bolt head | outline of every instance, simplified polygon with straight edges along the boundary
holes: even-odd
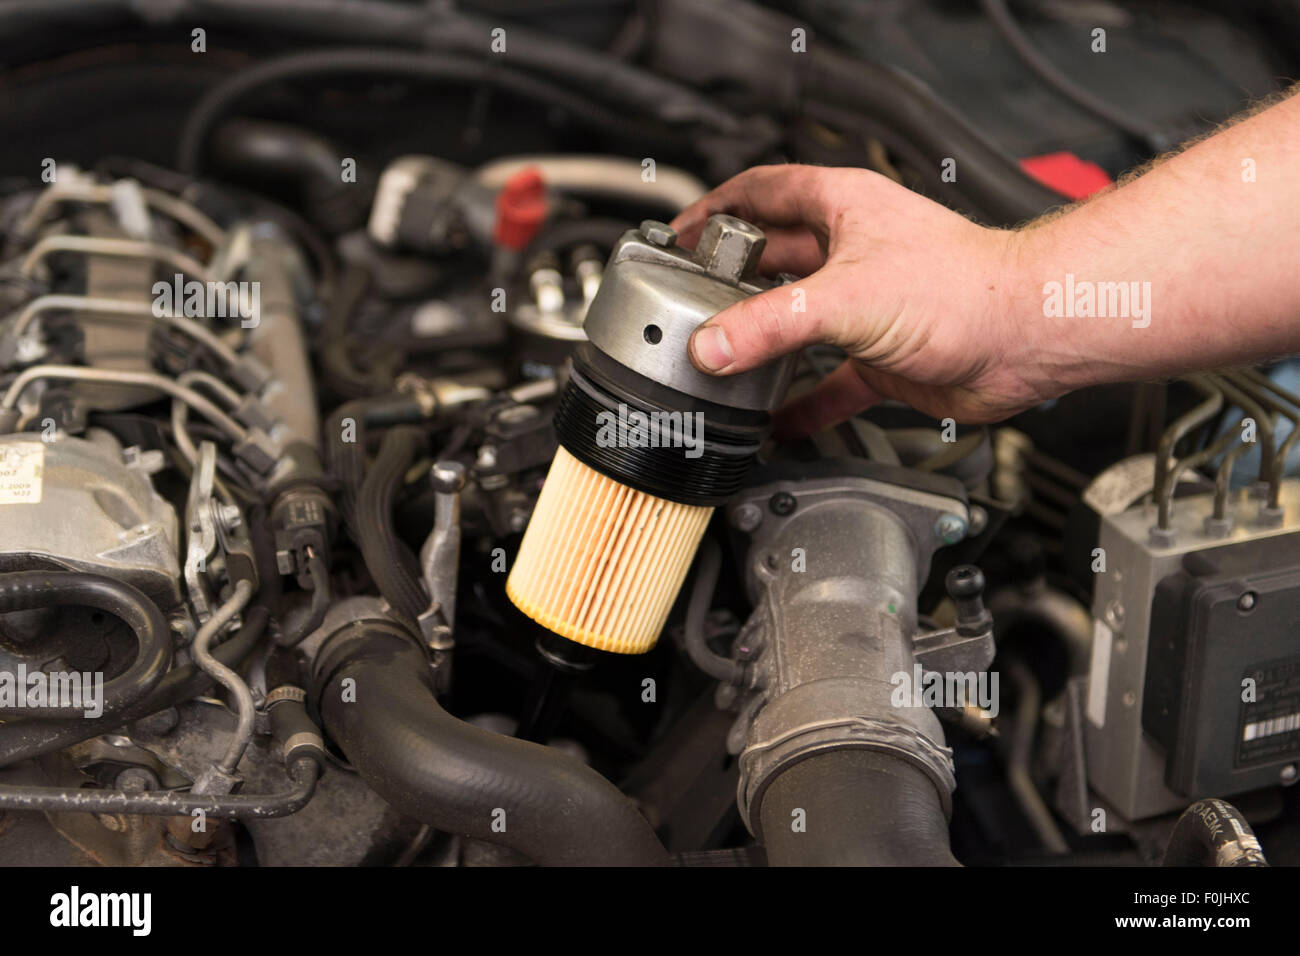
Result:
[[[1223,538],[1230,535],[1234,526],[1234,522],[1231,516],[1216,519],[1211,515],[1207,515],[1203,521],[1203,529],[1205,536],[1213,538]]]
[[[754,225],[729,215],[717,214],[710,217],[704,228],[696,248],[696,256],[711,275],[730,283],[738,283],[742,278],[755,274],[766,242],[765,234]]]
[[[753,503],[747,503],[735,508],[731,515],[731,520],[734,527],[743,532],[751,532],[761,524],[763,516],[762,509]]]
[[[1118,600],[1111,600],[1107,604],[1104,610],[1104,618],[1106,623],[1112,630],[1119,631],[1123,630],[1126,618],[1126,609],[1123,603]]]
[[[974,565],[966,564],[952,568],[948,573],[945,580],[945,586],[949,595],[955,599],[973,597],[982,595],[986,585],[985,577],[980,569]]]
[[[940,516],[936,521],[934,529],[936,537],[943,543],[950,545],[959,542],[967,535],[967,522],[959,515],[948,513]]]
[[[1281,769],[1279,777],[1282,784],[1288,786],[1295,783],[1300,777],[1300,769],[1293,763],[1285,766]]]
[[[129,767],[122,770],[115,779],[115,785],[119,789],[135,792],[156,789],[158,785],[157,779],[152,771],[143,767]]]
[[[797,502],[794,496],[787,492],[777,492],[770,497],[769,502],[769,508],[775,515],[782,516],[787,516],[793,512],[797,506]]]
[[[677,233],[668,224],[653,220],[645,220],[640,225],[639,232],[646,241],[653,245],[664,248],[669,248],[675,246],[677,239]]]
[[[1269,507],[1265,502],[1260,505],[1257,518],[1257,522],[1260,527],[1269,528],[1276,528],[1282,526],[1285,518],[1285,509],[1281,507]]]
[[[430,480],[435,491],[443,493],[454,493],[460,491],[465,485],[465,468],[462,463],[452,460],[441,460],[434,463],[430,472]]]
[[[1238,597],[1237,607],[1240,612],[1246,613],[1251,611],[1257,606],[1257,594],[1253,591],[1246,591]]]
[[[224,528],[228,531],[233,531],[239,528],[242,523],[242,516],[238,507],[230,504],[224,504],[219,507],[218,516]]]
[[[1175,546],[1177,542],[1177,532],[1172,528],[1162,528],[1157,525],[1153,525],[1149,530],[1149,542],[1153,547],[1166,548]]]

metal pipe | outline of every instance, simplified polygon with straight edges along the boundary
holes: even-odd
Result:
[[[139,792],[68,787],[16,786],[0,786],[0,810],[158,815],[189,817],[199,810],[208,816],[226,819],[263,819],[287,816],[301,810],[314,795],[321,767],[313,760],[302,756],[288,770],[293,785],[290,789],[273,794],[208,795],[177,791],[149,791]]]
[[[75,366],[39,365],[26,369],[15,378],[0,400],[0,431],[12,430],[13,425],[5,421],[5,412],[14,412],[22,392],[34,382],[45,378],[127,386],[154,388],[182,401],[200,413],[229,436],[234,442],[243,442],[247,437],[247,431],[209,400],[193,390],[166,376],[153,373],[87,368]]]
[[[180,272],[201,278],[206,281],[212,281],[215,277],[208,267],[173,247],[165,244],[146,241],[74,235],[55,235],[42,238],[31,248],[23,259],[19,269],[21,276],[32,276],[36,268],[47,255],[59,252],[73,252],[127,258],[151,259],[168,264]]]
[[[114,198],[114,185],[97,183],[75,183],[49,188],[39,195],[14,231],[19,237],[32,236],[54,206],[66,202],[76,202],[103,205],[111,203]],[[225,242],[225,231],[194,206],[164,191],[147,187],[140,190],[146,204],[190,229],[216,248]]]
[[[238,391],[216,376],[200,370],[190,370],[180,374],[176,380],[182,385],[188,387],[202,386],[220,400],[229,408],[235,408],[239,405],[243,398]]]
[[[1300,436],[1300,413],[1287,406],[1300,407],[1288,391],[1276,386],[1266,377],[1250,369],[1228,373],[1229,377],[1258,400],[1261,404],[1290,421],[1292,428],[1280,447],[1275,448],[1270,476],[1270,485],[1268,503],[1269,508],[1278,508],[1280,504],[1280,490],[1287,460],[1292,449]]]
[[[1164,486],[1170,460],[1177,442],[1194,428],[1212,418],[1223,406],[1224,399],[1222,393],[1211,380],[1203,376],[1192,376],[1185,381],[1206,396],[1206,400],[1176,420],[1162,434],[1156,453],[1153,487],[1153,494],[1158,495]]]
[[[1009,678],[1015,687],[1019,698],[1013,721],[1014,733],[1011,737],[1007,763],[1008,781],[1019,805],[1042,844],[1053,854],[1069,853],[1069,846],[1037,789],[1029,770],[1042,702],[1041,688],[1037,679],[1028,666],[1018,660],[1011,660],[1005,668]]]
[[[746,669],[743,664],[715,653],[707,645],[705,627],[710,606],[719,576],[721,564],[721,552],[716,540],[706,536],[701,543],[697,568],[686,614],[685,629],[685,648],[692,662],[707,675],[729,684],[739,685],[744,682]]]
[[[178,449],[187,461],[192,465],[198,461],[198,450],[188,432],[188,404],[178,399],[173,399],[170,416],[173,433],[173,437]],[[178,376],[177,381],[181,386],[190,387],[201,385],[213,393],[230,408],[238,406],[241,400],[240,394],[223,381],[208,373],[196,370],[190,370]]]
[[[641,160],[600,155],[539,154],[509,157],[492,161],[472,172],[475,181],[487,188],[500,189],[515,173],[528,168],[538,168],[549,187],[611,197],[641,203],[661,203],[682,210],[709,191],[704,183],[684,170],[657,164],[654,181],[646,183]]]
[[[1238,459],[1244,454],[1248,446],[1243,443],[1233,448],[1224,456],[1216,473],[1213,518],[1217,521],[1223,520],[1226,516],[1226,504],[1229,491],[1232,472]]]
[[[1271,495],[1274,484],[1273,479],[1273,464],[1275,457],[1274,429],[1272,419],[1264,407],[1243,390],[1222,376],[1209,376],[1224,393],[1225,397],[1255,420],[1261,436],[1261,463],[1257,480],[1269,482]]]
[[[237,725],[225,754],[218,767],[225,774],[233,774],[252,736],[255,718],[255,704],[249,686],[235,671],[212,656],[210,649],[211,643],[248,604],[253,594],[253,584],[247,580],[240,580],[235,584],[234,592],[199,629],[194,639],[191,650],[197,666],[230,692],[237,714]]]
[[[183,316],[168,314],[157,314],[151,305],[137,302],[76,295],[53,294],[41,296],[28,303],[16,318],[10,334],[15,339],[24,335],[40,313],[58,308],[98,314],[83,321],[143,320],[150,323],[164,323],[184,333],[209,350],[226,365],[234,365],[240,360],[234,350],[201,324]]]
[[[1194,468],[1206,463],[1225,450],[1233,443],[1240,441],[1240,435],[1230,432],[1222,436],[1211,445],[1184,459],[1178,460],[1166,478],[1164,488],[1158,490],[1158,527],[1166,530],[1169,526],[1173,491],[1182,472],[1189,468]]]

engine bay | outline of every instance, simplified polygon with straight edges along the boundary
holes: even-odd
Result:
[[[1078,107],[1023,66],[986,5],[672,0],[550,4],[176,1],[1,6],[0,353],[0,866],[720,866],[1293,865],[1300,862],[1300,454],[1300,365],[1289,363],[1077,392],[992,426],[935,419],[894,401],[804,438],[772,437],[771,415],[829,374],[841,356],[822,345],[721,382],[686,361],[689,331],[728,304],[794,278],[759,274],[765,227],[718,213],[688,248],[668,223],[714,185],[750,166],[781,161],[870,168],[981,221],[1011,226],[1081,197],[1080,171],[1111,183],[1167,146],[1208,131],[1296,68],[1296,4],[1016,4],[1016,16],[1063,69],[1146,119],[1137,135]],[[1062,37],[1095,24],[1132,57],[1108,72],[1071,60]]]

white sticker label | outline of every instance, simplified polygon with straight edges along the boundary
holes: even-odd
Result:
[[[1113,631],[1102,620],[1094,620],[1094,628],[1088,689],[1086,703],[1086,716],[1096,727],[1103,728],[1105,724],[1109,673],[1113,641]]]
[[[0,443],[0,504],[39,503],[42,497],[42,481],[45,446],[39,442],[20,442],[16,443]]]

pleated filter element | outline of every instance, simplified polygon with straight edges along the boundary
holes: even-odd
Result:
[[[647,652],[656,643],[712,514],[713,507],[680,504],[632,488],[595,471],[560,447],[553,461],[506,586],[507,595],[520,610],[545,627],[573,641],[605,651],[630,654]]]

